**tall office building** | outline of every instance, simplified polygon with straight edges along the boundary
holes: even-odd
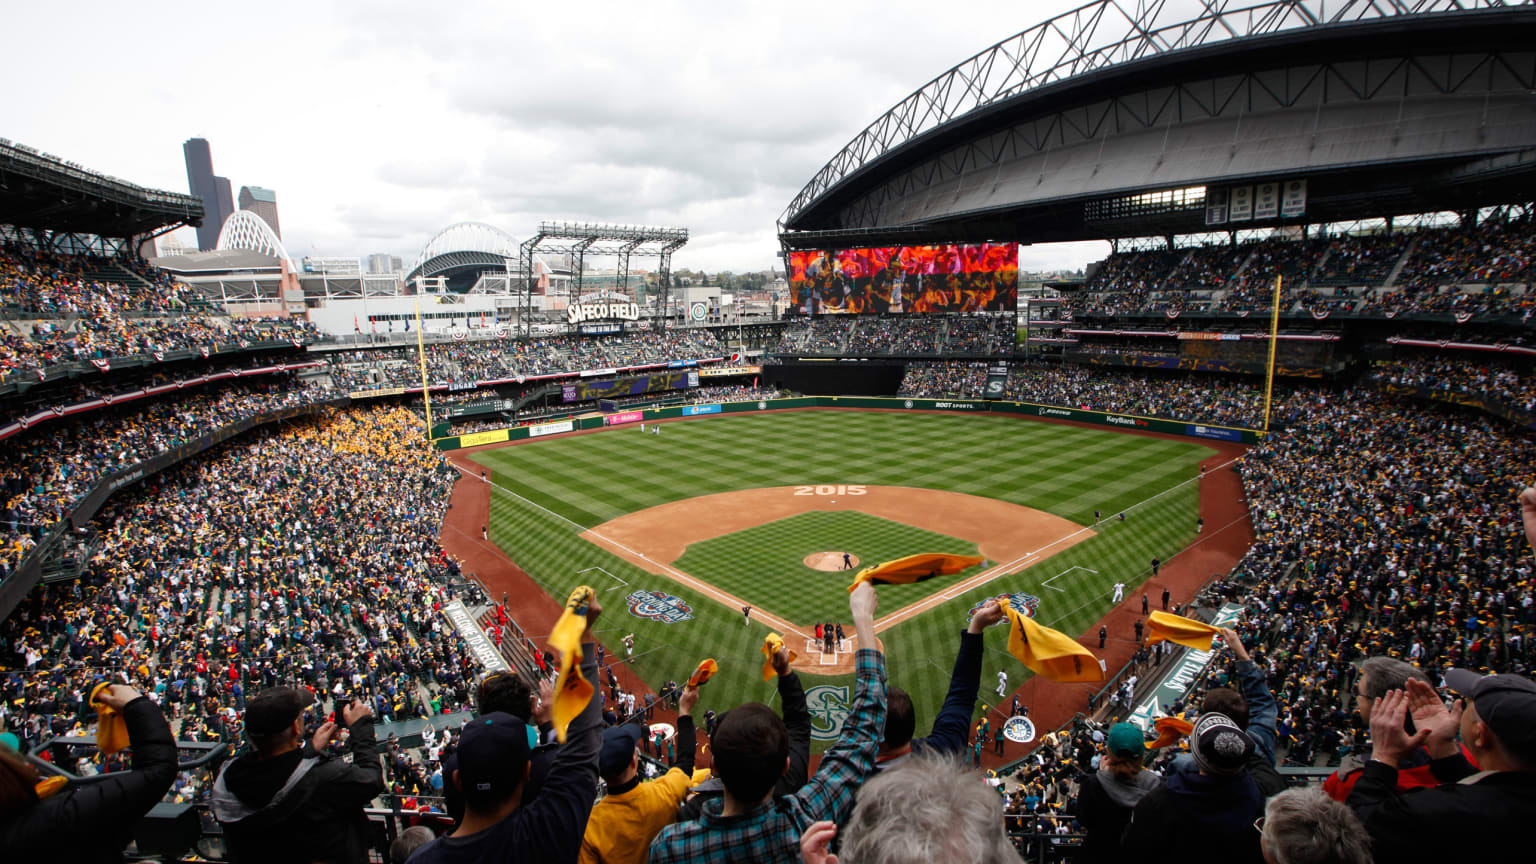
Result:
[[[381,274],[398,273],[402,271],[402,261],[400,257],[390,255],[386,253],[374,253],[367,256],[366,262],[367,272],[371,274]]]
[[[197,230],[199,249],[206,251],[216,248],[218,236],[224,222],[234,211],[234,203],[230,184],[227,178],[214,175],[209,144],[206,139],[192,138],[184,142],[184,154],[190,193],[202,200],[205,208],[204,222]]]
[[[281,235],[275,194],[273,190],[255,186],[243,186],[240,192],[239,199],[239,206],[241,210],[250,210],[266,222],[276,236],[281,240]]]

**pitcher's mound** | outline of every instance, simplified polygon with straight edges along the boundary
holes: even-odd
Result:
[[[821,571],[837,571],[845,569],[843,558],[845,553],[834,551],[823,551],[809,554],[803,559],[803,563],[810,568]],[[861,560],[856,556],[848,555],[855,569]]]

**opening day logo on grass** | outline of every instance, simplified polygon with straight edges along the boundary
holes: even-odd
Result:
[[[636,617],[663,623],[680,623],[693,618],[691,606],[679,597],[661,592],[640,590],[632,593],[626,598],[630,613]]]
[[[1007,597],[1012,607],[1022,611],[1030,618],[1036,617],[1040,601],[1038,597],[1021,592],[1017,592],[1012,594],[998,595],[996,599]],[[968,618],[973,617],[986,601],[993,598],[982,598],[971,607]],[[996,623],[1001,624],[1006,622],[1006,618]]]
[[[850,710],[849,689],[847,685],[816,685],[805,692],[807,705],[811,718],[811,737],[816,740],[831,741],[839,737]]]

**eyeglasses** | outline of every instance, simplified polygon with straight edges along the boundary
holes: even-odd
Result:
[[[1266,817],[1264,816],[1260,816],[1254,821],[1253,826],[1255,830],[1262,834],[1263,833]]]

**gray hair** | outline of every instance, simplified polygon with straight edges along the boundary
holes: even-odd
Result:
[[[984,782],[980,774],[955,760],[925,752],[916,754],[894,768],[882,772],[861,787],[856,806],[843,833],[839,860],[851,864],[927,864],[934,861],[960,861],[978,864],[1016,864],[1020,860],[1005,832],[1001,796]]]
[[[1272,797],[1267,803],[1262,836],[1269,859],[1278,864],[1373,864],[1369,837],[1360,821],[1348,806],[1328,797],[1320,788],[1288,789]]]
[[[404,830],[391,844],[389,851],[392,864],[403,864],[416,850],[430,842],[434,839],[434,835],[430,828],[422,826],[414,826]]]
[[[1371,699],[1379,698],[1391,691],[1405,689],[1409,679],[1417,679],[1433,686],[1434,683],[1423,670],[1406,662],[1385,656],[1374,656],[1365,660],[1360,667],[1364,696]]]

